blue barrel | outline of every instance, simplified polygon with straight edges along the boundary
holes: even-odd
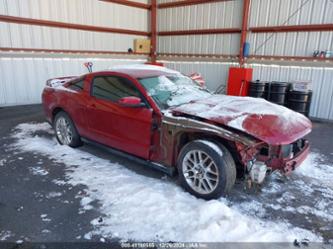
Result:
[[[243,46],[243,56],[245,57],[249,57],[250,51],[250,43],[246,42],[245,42]]]

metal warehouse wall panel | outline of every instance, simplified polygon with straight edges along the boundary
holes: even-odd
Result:
[[[148,11],[143,9],[133,8],[127,6],[111,3],[94,0],[15,0],[0,0],[0,15],[7,15],[38,19],[43,19],[47,20],[81,24],[119,28],[146,31],[148,30]],[[138,1],[145,3],[148,1]]]
[[[249,27],[256,27],[295,25],[320,24],[333,24],[333,1],[329,0],[255,0],[251,0]],[[333,50],[333,32],[295,32],[291,33],[251,33],[248,38],[251,48],[251,54],[260,55],[311,56],[315,50],[325,51],[326,50]]]
[[[45,84],[47,79],[55,77],[74,75],[80,75],[88,72],[83,65],[84,62],[91,61],[94,63],[94,71],[103,70],[116,65],[145,63],[145,60],[106,59],[104,58],[0,58],[0,73],[1,77],[0,82],[0,106],[40,103],[42,90]]]
[[[206,81],[206,85],[210,90],[214,91],[222,85],[226,86],[228,76],[229,68],[233,66],[238,66],[238,63],[232,63],[210,62],[178,62],[164,61],[165,66],[181,72],[184,74],[189,75],[196,72],[202,74],[202,75]]]
[[[173,31],[182,30],[205,29],[230,28],[241,28],[242,0],[234,0],[236,1],[217,2],[173,8],[160,9],[158,13],[158,31]],[[217,35],[202,35],[180,36],[173,36],[169,37],[160,36],[158,39],[158,52],[165,53],[203,53],[230,54],[237,54],[239,49],[240,35],[238,34],[219,34]],[[167,1],[159,1],[159,3],[165,2]]]
[[[160,9],[158,13],[159,15],[158,27],[159,31],[169,31],[195,29],[202,29],[225,28],[240,28],[241,26],[242,0],[234,0],[236,1],[217,2],[173,8]]]
[[[269,65],[251,64],[246,66],[254,68],[254,74],[253,78],[254,80],[258,79],[266,81],[277,81],[288,82],[296,80],[312,81],[313,97],[312,104],[309,116],[322,119],[333,120],[333,68],[325,67],[309,67],[289,66]]]
[[[333,32],[293,32],[289,33],[251,33],[248,38],[248,40],[250,43],[250,47],[251,54],[260,55],[266,55],[289,56],[312,56],[315,50],[324,51],[326,50],[333,51]]]
[[[127,51],[128,48],[132,48],[134,38],[146,38],[144,37],[130,35],[94,32],[78,30],[36,26],[7,23],[0,23],[0,28],[1,32],[0,41],[0,46],[3,47],[36,48],[55,49],[66,49],[89,50],[100,50],[123,51]]]
[[[250,15],[249,23],[250,27],[265,26],[295,25],[314,24],[333,23],[333,2],[330,0],[251,0]]]
[[[181,36],[177,36],[159,37],[158,42],[158,52],[163,53],[187,53],[210,54],[238,54],[240,40],[240,36],[237,34],[219,34],[215,35],[209,35]]]

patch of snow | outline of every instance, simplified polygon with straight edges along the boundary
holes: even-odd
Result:
[[[0,166],[4,166],[7,161],[6,159],[1,159],[0,162]]]
[[[93,236],[92,232],[90,232],[84,235],[84,239],[89,240],[93,239],[92,238],[92,234]]]
[[[51,181],[57,185],[62,186],[63,186],[67,184],[67,182],[63,180],[53,180]]]
[[[295,112],[283,106],[277,105],[260,98],[243,97],[220,95],[215,94],[206,99],[203,99],[196,102],[183,105],[178,109],[187,113],[208,119],[220,119],[225,120],[226,124],[236,129],[246,131],[243,125],[245,120],[252,115],[258,115],[255,117],[259,120],[264,118],[264,116],[277,116],[280,118],[274,121],[274,126],[279,127],[280,130],[287,131],[290,129],[290,125],[295,125],[307,127],[307,119],[301,114]]]
[[[58,78],[50,79],[47,81],[49,86],[54,87],[61,87],[62,85],[75,78],[79,78],[76,76],[71,76],[73,77]]]
[[[40,215],[40,216],[42,220],[42,221],[46,222],[50,222],[51,220],[51,219],[47,217],[47,214],[44,214]]]
[[[80,202],[83,209],[84,210],[86,211],[89,210],[93,209],[93,206],[89,204],[94,201],[94,200],[89,197],[83,197]]]
[[[29,168],[32,174],[35,175],[45,176],[49,174],[48,171],[47,171],[44,169],[38,166],[34,167]]]
[[[62,196],[62,193],[60,192],[51,192],[49,193],[45,196],[45,197],[49,199],[49,198],[53,198]]]
[[[328,209],[320,210],[319,209],[307,206],[301,206],[297,208],[296,207],[296,211],[302,214],[312,214],[321,217],[325,219],[333,222],[333,215],[328,212],[329,211]]]
[[[240,130],[244,131],[243,124],[245,120],[248,116],[247,114],[236,118],[229,122],[228,123],[229,126],[234,128]]]
[[[96,230],[85,235],[84,239],[91,239],[92,234],[98,234],[104,237],[112,237],[117,236],[125,240],[148,241],[186,241],[211,242],[224,241],[265,242],[286,241],[291,242],[296,239],[300,240],[306,238],[312,241],[321,241],[321,237],[307,230],[291,226],[290,224],[279,220],[263,220],[234,206],[228,206],[225,199],[206,201],[198,199],[184,191],[180,187],[169,181],[163,181],[136,174],[118,164],[94,156],[86,152],[59,145],[55,141],[33,135],[31,131],[36,129],[33,124],[20,125],[14,137],[18,138],[16,147],[25,151],[36,151],[51,158],[58,162],[66,164],[68,168],[67,175],[70,184],[75,185],[86,184],[88,197],[101,203],[100,211],[106,215],[101,223],[92,220]],[[51,127],[42,125],[48,132]],[[82,160],[81,157],[90,158],[90,160]],[[84,204],[89,200],[83,200]]]
[[[311,153],[307,158],[295,171],[295,173],[308,177],[313,178],[320,182],[320,183],[330,187],[333,188],[333,183],[332,179],[333,173],[333,165],[329,165],[323,162],[324,156],[318,153]]]
[[[14,235],[10,232],[12,231],[0,231],[0,241],[4,241],[13,236]]]

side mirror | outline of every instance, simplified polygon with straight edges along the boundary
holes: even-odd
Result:
[[[118,100],[118,104],[120,104],[122,106],[126,107],[137,108],[146,106],[145,103],[142,102],[140,98],[132,96],[128,96],[130,97],[124,97]]]

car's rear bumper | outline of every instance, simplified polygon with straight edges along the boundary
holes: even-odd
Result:
[[[310,146],[308,141],[306,140],[304,140],[304,146],[303,146],[301,151],[296,154],[293,158],[289,159],[284,159],[283,162],[283,173],[287,175],[288,175],[298,167],[302,164],[302,163],[307,157],[310,151]]]

